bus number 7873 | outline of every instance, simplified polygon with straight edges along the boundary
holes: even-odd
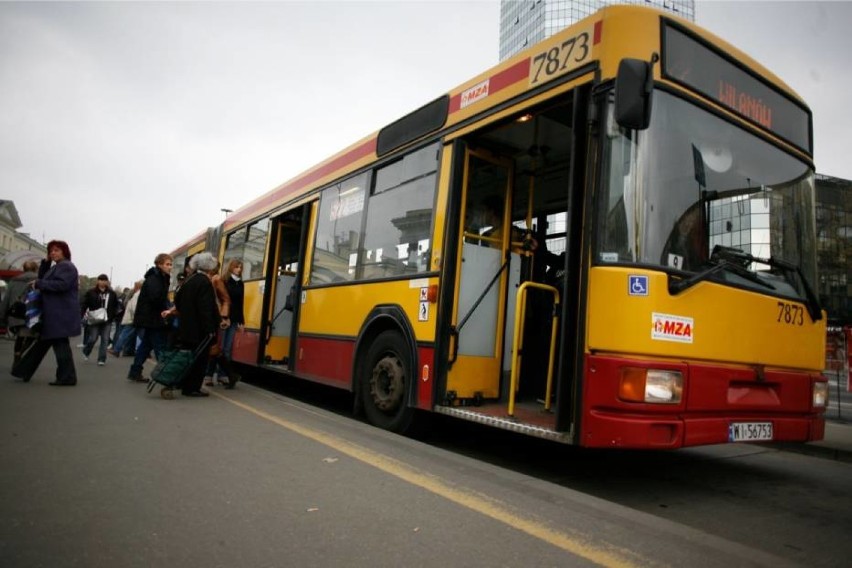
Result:
[[[558,45],[536,55],[532,58],[531,65],[534,69],[530,84],[536,84],[562,74],[578,66],[589,57],[590,51],[589,40],[591,35],[587,32],[582,32]]]
[[[785,302],[778,301],[777,304],[779,310],[778,313],[777,322],[786,324],[802,326],[804,323],[804,308],[805,307]]]

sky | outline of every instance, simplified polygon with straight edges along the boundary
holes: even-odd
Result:
[[[0,1],[0,198],[13,200],[23,224],[20,230],[43,242],[56,238],[67,241],[81,275],[107,273],[116,287],[129,286],[144,273],[158,253],[171,251],[194,235],[224,220],[222,209],[236,209],[333,154],[498,63],[499,1],[408,1],[382,2],[6,2]],[[852,180],[852,161],[847,156],[847,133],[852,131],[852,113],[842,110],[852,88],[847,62],[852,49],[852,2],[747,2],[697,1],[696,22],[736,45],[775,72],[809,103],[814,114],[816,168],[818,172]]]

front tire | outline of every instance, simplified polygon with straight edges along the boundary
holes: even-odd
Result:
[[[397,331],[384,331],[378,335],[372,343],[365,357],[360,390],[365,415],[370,423],[380,428],[398,433],[404,433],[412,424],[415,414],[415,409],[407,405],[409,391],[412,387],[412,364],[408,345]]]

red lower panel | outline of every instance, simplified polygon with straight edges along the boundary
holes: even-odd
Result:
[[[684,446],[724,443],[728,442],[728,427],[731,422],[761,422],[770,421],[773,425],[774,441],[782,442],[803,442],[821,440],[824,436],[824,422],[823,418],[789,417],[771,417],[768,421],[765,415],[745,416],[738,415],[734,417],[701,419],[697,418],[685,420],[685,433]]]
[[[418,385],[417,390],[417,407],[424,410],[430,410],[432,407],[432,399],[434,375],[434,349],[431,347],[418,347],[418,364],[419,372],[415,370],[415,379]]]
[[[354,341],[307,337],[302,336],[298,338],[297,359],[295,366],[297,374],[323,383],[351,389],[354,349]]]
[[[728,443],[728,427],[731,422],[772,422],[774,431],[773,442],[804,442],[820,440],[824,437],[824,419],[815,417],[792,418],[757,416],[731,416],[711,418],[659,419],[649,416],[633,416],[594,411],[584,416],[582,445],[589,447],[649,449],[673,449],[691,446]]]
[[[733,422],[772,422],[774,441],[806,442],[823,439],[824,421],[821,411],[810,409],[812,383],[820,377],[802,373],[759,369],[746,366],[730,366],[647,360],[623,357],[587,356],[586,360],[580,445],[591,447],[606,447],[659,449],[722,443],[728,443],[729,425]],[[684,379],[683,398],[679,404],[652,404],[623,401],[618,396],[620,379],[624,368],[648,368],[680,371]]]

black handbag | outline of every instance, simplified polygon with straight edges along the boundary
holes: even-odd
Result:
[[[23,343],[20,355],[16,354],[11,371],[12,376],[23,379],[26,383],[30,379],[37,369],[41,362],[44,352],[42,351],[40,357],[38,351],[34,350],[39,340],[35,337],[29,337]]]
[[[24,302],[20,299],[13,301],[10,306],[8,312],[8,316],[18,319],[22,319],[22,320],[26,318],[26,306]]]

